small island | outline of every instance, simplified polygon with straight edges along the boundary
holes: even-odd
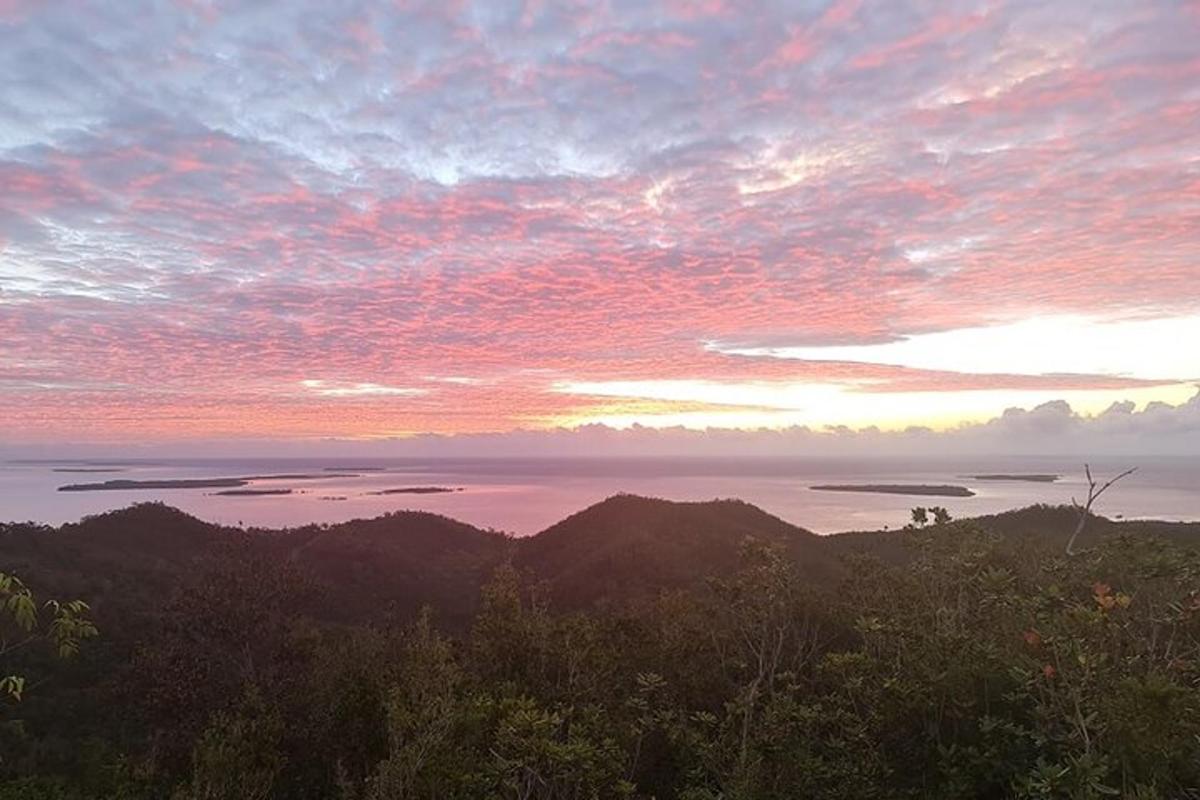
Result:
[[[247,485],[248,480],[237,478],[213,478],[211,479],[185,479],[139,480],[113,479],[102,483],[72,484],[59,487],[58,492],[69,492],[132,490],[170,489],[234,488]]]
[[[464,490],[460,487],[453,488],[449,487],[425,486],[420,486],[416,487],[405,487],[381,490],[367,493],[376,496],[387,495],[414,494],[430,494],[460,492]]]
[[[59,492],[68,492],[132,490],[228,488],[243,487],[258,481],[299,481],[322,480],[332,478],[356,478],[360,475],[352,473],[326,473],[324,474],[289,474],[218,478],[138,480],[118,479],[110,480],[100,483],[71,484],[58,487]]]
[[[916,484],[912,485],[898,484],[837,484],[833,485],[816,485],[809,488],[813,490],[847,492],[862,492],[907,495],[960,497],[972,497],[976,493],[966,487],[953,485],[936,485]]]
[[[974,475],[970,477],[976,480],[985,481],[1013,481],[1050,483],[1055,482],[1061,477],[1056,474],[1043,474],[1032,473],[1028,474],[992,474]]]
[[[328,472],[321,474],[309,474],[305,473],[252,476],[243,477],[238,479],[249,482],[254,481],[279,480],[298,480],[302,481],[319,480],[323,480],[333,478],[353,478],[362,477],[358,474],[353,472]]]
[[[125,472],[125,468],[109,467],[60,467],[51,469],[54,473],[110,473]]]
[[[215,496],[241,496],[245,497],[260,496],[276,496],[289,495],[293,494],[293,490],[289,488],[281,489],[232,489],[211,493]]]
[[[354,466],[352,467],[323,467],[324,471],[329,472],[351,472],[355,473],[372,472],[381,472],[386,471],[386,467],[376,466]]]

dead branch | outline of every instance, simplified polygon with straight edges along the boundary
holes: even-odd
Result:
[[[1093,478],[1089,465],[1085,464],[1085,472],[1088,483],[1088,494],[1085,504],[1080,505],[1073,496],[1071,501],[1078,514],[1078,519],[1075,529],[1066,546],[1066,555],[1071,556],[1077,555],[1074,547],[1077,539],[1084,529],[1091,512],[1092,507],[1096,500],[1110,487],[1118,481],[1136,471],[1137,467],[1127,469],[1101,485]]]

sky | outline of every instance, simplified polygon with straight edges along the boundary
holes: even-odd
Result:
[[[518,451],[536,441],[579,451],[614,440],[622,452],[685,440],[711,450],[811,446],[811,434],[911,444],[911,436],[987,446],[1088,433],[1112,437],[1113,447],[1177,450],[1200,441],[1200,9],[1196,0],[735,2],[731,0],[439,2],[72,2],[0,0],[0,447],[48,448],[460,441]]]

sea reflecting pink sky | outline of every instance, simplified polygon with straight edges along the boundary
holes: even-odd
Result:
[[[192,460],[119,465],[120,472],[73,473],[53,470],[80,466],[10,463],[0,465],[0,519],[60,523],[142,501],[163,501],[211,522],[281,527],[373,516],[405,508],[432,511],[480,526],[527,536],[613,493],[628,492],[679,500],[740,497],[794,524],[822,533],[903,526],[915,505],[944,505],[956,516],[980,515],[1037,503],[1069,503],[1072,495],[1082,496],[1082,466],[1062,458],[1011,459],[973,461],[807,461],[690,459],[504,460]],[[1138,472],[1109,492],[1097,509],[1101,514],[1200,521],[1200,462],[1194,459],[1141,459]],[[352,478],[326,477],[312,481],[282,480],[255,482],[257,488],[291,488],[295,493],[286,496],[234,497],[213,495],[218,489],[178,489],[59,493],[58,486],[115,479],[148,480],[309,473],[371,465],[377,469]],[[831,483],[915,483],[964,485],[978,493],[970,498],[908,496],[813,491],[811,484]],[[1057,483],[979,481],[967,476],[996,472],[1063,473]],[[412,486],[462,487],[463,491],[445,494],[378,496],[370,492]],[[1114,471],[1130,461],[1094,464],[1097,474]]]

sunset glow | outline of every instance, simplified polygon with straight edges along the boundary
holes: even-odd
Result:
[[[0,2],[0,441],[26,444],[239,439],[366,439],[607,425],[617,428],[954,427],[1060,399],[1091,416],[1117,403],[1183,405],[1196,395],[1200,358],[1200,5],[1184,2],[954,2],[921,6],[888,2],[457,3],[77,3]]]

